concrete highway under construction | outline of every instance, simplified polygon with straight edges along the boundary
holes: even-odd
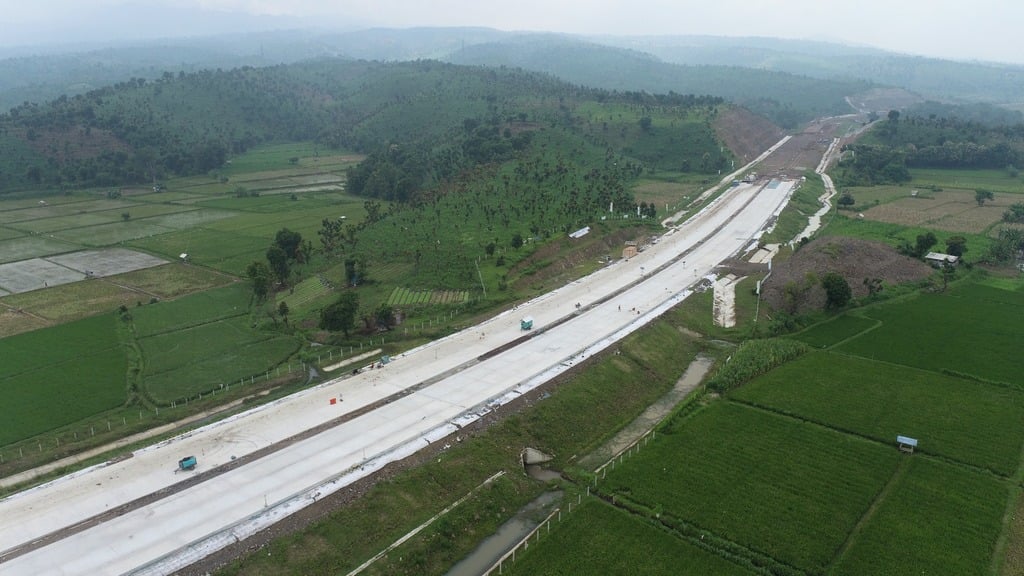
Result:
[[[254,533],[320,498],[452,434],[502,404],[543,383],[624,337],[682,300],[724,260],[750,249],[767,223],[782,209],[798,182],[781,178],[731,185],[732,175],[722,182],[723,192],[711,205],[673,225],[637,256],[611,263],[595,273],[460,332],[392,358],[388,364],[337,379],[134,452],[131,457],[98,465],[0,500],[0,573],[28,575],[169,574]],[[179,470],[179,459],[193,455],[199,463],[193,471]],[[520,319],[533,317],[533,330],[522,330]],[[783,146],[787,137],[771,148],[763,157]]]

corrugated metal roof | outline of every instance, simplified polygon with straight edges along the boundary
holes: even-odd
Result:
[[[918,443],[918,440],[914,438],[903,436],[897,435],[897,443],[914,447],[916,447]]]

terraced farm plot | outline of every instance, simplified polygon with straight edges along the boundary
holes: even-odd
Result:
[[[233,317],[157,334],[139,339],[139,343],[142,348],[145,364],[145,372],[147,376],[177,369],[186,364],[204,360],[210,357],[220,355],[234,347],[271,337],[266,334],[256,334],[251,331],[247,317]]]
[[[1006,170],[921,168],[913,168],[910,170],[913,180],[912,186],[922,187],[932,185],[945,188],[955,187],[972,191],[976,189],[988,189],[996,193],[998,198],[999,193],[1020,194],[1022,191],[1020,178],[1011,176]]]
[[[156,402],[164,403],[214,389],[224,385],[230,385],[276,366],[285,360],[299,348],[299,341],[293,337],[255,332],[248,328],[248,316],[217,321],[138,340],[145,360],[144,388]]]
[[[893,444],[898,434],[919,438],[919,451],[939,455],[1009,476],[1018,469],[1024,437],[1024,390],[996,386],[913,368],[828,352],[814,352],[784,365],[736,390],[730,397]]]
[[[151,252],[165,255],[169,259],[177,260],[181,253],[187,253],[192,262],[218,269],[225,270],[224,261],[241,258],[244,263],[241,268],[242,273],[245,267],[254,260],[264,259],[266,250],[269,245],[268,240],[241,234],[201,228],[183,230],[157,236],[135,240],[129,244]],[[237,266],[226,270],[235,274]]]
[[[221,197],[203,201],[199,205],[210,208],[214,208],[248,212],[285,215],[291,212],[307,212],[318,210],[320,218],[315,218],[316,214],[310,214],[318,224],[323,217],[329,217],[331,211],[342,210],[339,215],[345,214],[343,208],[347,209],[351,204],[353,208],[361,208],[363,202],[356,197],[340,193],[325,192],[299,195],[295,201],[284,195],[267,194],[256,197]]]
[[[150,223],[168,228],[179,230],[192,228],[229,218],[237,214],[234,212],[223,210],[197,209],[154,217],[147,220]]]
[[[131,240],[164,234],[170,231],[170,229],[153,224],[145,220],[131,220],[73,229],[56,231],[52,234],[55,238],[71,242],[77,242],[89,246],[99,247],[116,244]]]
[[[5,300],[0,299],[0,338],[5,338],[13,335],[40,329],[50,325],[48,321],[33,315],[10,308],[4,307]]]
[[[9,293],[21,293],[78,281],[86,278],[86,274],[40,258],[34,258],[29,260],[0,264],[0,287]]]
[[[131,220],[140,220],[168,214],[195,210],[195,207],[159,204],[136,204],[129,209],[119,210],[104,210],[64,216],[47,218],[16,223],[11,226],[34,233],[49,233],[64,230],[68,230],[104,224],[116,223],[124,220],[122,214],[128,213]],[[154,222],[147,220],[150,224]]]
[[[15,238],[26,235],[22,232],[11,228],[0,227],[0,240],[6,240],[11,238]]]
[[[613,494],[620,500],[640,503],[649,510],[655,509],[808,572],[822,572],[895,470],[900,455],[897,450],[817,426],[733,403],[721,402],[710,406],[689,419],[677,424],[613,471],[597,486],[602,493]]]
[[[866,316],[882,321],[882,325],[870,332],[868,337],[855,338],[840,345],[836,351],[936,371],[948,370],[1006,383],[1020,383],[1020,375],[1024,370],[1024,357],[1019,352],[1020,318],[1024,317],[1024,304],[1019,293],[972,284],[954,289],[942,294],[923,294],[913,299],[884,305],[864,311]]]
[[[62,203],[50,203],[48,200],[46,205],[36,205],[26,208],[0,211],[0,223],[25,223],[31,221],[47,219],[72,219],[77,216],[85,216],[91,213],[106,211],[129,211],[139,203],[125,199],[103,199],[99,198],[81,199],[81,197],[75,197],[71,201]],[[5,202],[4,207],[9,206]]]
[[[66,242],[55,238],[35,236],[24,236],[7,240],[0,241],[0,263],[11,262],[72,251],[82,248],[81,244],[74,242]]]
[[[989,202],[984,206],[978,206],[972,190],[948,190],[940,192],[928,192],[926,196],[910,197],[909,194],[896,200],[873,207],[863,212],[866,219],[909,226],[921,226],[954,232],[981,233],[993,224],[999,222],[1003,213],[1017,198],[1007,195],[997,196],[996,200]]]
[[[94,212],[80,214],[42,218],[13,223],[9,225],[25,233],[36,234],[48,234],[55,231],[105,224],[121,220],[120,215],[111,213]]]
[[[247,315],[251,289],[240,282],[221,288],[201,292],[170,301],[144,306],[132,311],[134,325],[138,336],[143,338],[157,334],[176,331],[189,327],[228,318]]]
[[[86,272],[98,277],[103,277],[166,264],[166,260],[141,252],[119,248],[111,248],[102,250],[89,250],[48,257],[46,260],[77,271]]]
[[[441,290],[417,290],[405,288],[395,288],[388,297],[387,304],[393,306],[400,306],[409,307],[439,304],[460,304],[469,300],[469,291]]]
[[[318,275],[306,279],[296,285],[287,293],[277,294],[276,298],[278,302],[286,302],[292,315],[299,316],[330,303],[332,292],[331,288]]]
[[[1001,521],[1008,495],[1007,486],[992,477],[928,459],[912,457],[909,468],[896,482],[850,548],[830,574],[837,576],[860,576],[868,574],[931,574],[988,575],[996,542],[1002,529]]]
[[[512,575],[557,575],[573,576],[581,574],[618,574],[718,576],[737,576],[754,574],[739,566],[686,542],[662,529],[599,501],[589,499],[569,514],[563,514],[562,523],[553,523],[549,532],[542,532],[541,539],[516,555],[516,562],[505,562],[502,573]]]
[[[136,302],[148,300],[147,296],[101,280],[76,282],[10,296],[3,298],[0,303],[16,308],[21,309],[55,323],[61,323],[105,312],[112,312],[122,305],[134,306]]]
[[[118,406],[125,401],[127,361],[115,331],[116,317],[109,314],[0,339],[0,388],[4,395],[4,426],[0,427],[0,445],[6,445],[79,420]]]
[[[37,208],[47,206],[56,206],[82,201],[81,197],[69,196],[61,194],[42,197],[34,195],[29,197],[14,199],[3,199],[2,204],[3,212],[32,208]]]
[[[819,324],[803,332],[796,334],[792,338],[806,343],[815,348],[824,348],[832,346],[842,341],[862,333],[880,324],[879,321],[848,314],[844,314],[831,321]]]
[[[123,274],[110,278],[109,282],[124,285],[149,294],[154,294],[163,299],[173,298],[194,292],[225,285],[232,282],[231,278],[203,267],[184,264],[178,262]]]
[[[183,204],[187,204],[195,200],[203,199],[203,196],[185,192],[147,192],[147,193],[136,195],[131,195],[131,199],[139,202],[158,203],[166,203],[170,202]]]

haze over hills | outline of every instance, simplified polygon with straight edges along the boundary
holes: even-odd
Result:
[[[672,36],[632,37],[602,36],[601,43],[644,51],[669,62],[687,65],[715,65],[748,67],[786,72],[820,78],[862,79],[881,84],[902,87],[932,99],[945,99],[1004,104],[1019,104],[1023,102],[1024,66],[1000,63],[955,61],[901,54],[870,47],[801,40],[755,37]]]
[[[873,84],[906,88],[923,99],[989,103],[1017,108],[1024,106],[1024,66],[959,62],[902,55],[873,48],[775,38],[687,36],[587,36],[509,32],[488,28],[381,28],[341,31],[305,28],[203,36],[211,28],[204,22],[191,27],[196,37],[139,39],[128,41],[0,50],[0,99],[0,111],[28,101],[39,102],[65,95],[73,95],[132,78],[158,78],[165,72],[272,65],[328,56],[372,60],[444,59],[459,63],[516,66],[554,74],[573,82],[611,89],[710,94],[739,101],[787,126],[816,114],[840,113],[849,109],[841,104],[844,97]],[[181,16],[169,12],[169,21],[174,22]],[[153,35],[164,29],[154,27]]]

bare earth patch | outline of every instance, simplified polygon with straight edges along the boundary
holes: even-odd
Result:
[[[799,285],[811,271],[819,278],[829,271],[840,273],[850,285],[854,298],[867,296],[867,289],[863,282],[865,278],[880,278],[884,285],[894,285],[923,280],[932,275],[935,271],[923,262],[900,254],[894,249],[882,243],[860,239],[836,237],[821,237],[802,247],[786,261],[775,266],[771,275],[762,285],[763,299],[776,310],[785,310],[784,288],[788,284],[793,282]],[[823,309],[826,300],[825,293],[819,284],[810,289],[798,308],[797,312]]]
[[[951,232],[981,233],[1001,220],[1003,212],[1017,199],[1003,195],[997,195],[996,200],[987,203],[983,206],[977,206],[974,191],[958,190],[948,190],[940,192],[928,192],[927,196],[907,197],[873,207],[863,212],[865,219],[910,226],[925,226]]]

